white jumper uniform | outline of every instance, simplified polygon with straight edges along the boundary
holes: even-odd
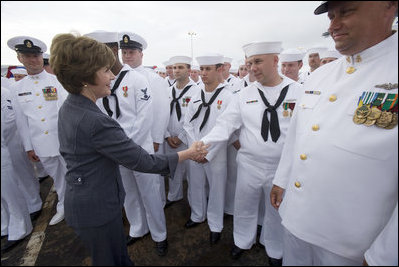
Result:
[[[68,94],[54,75],[47,73],[43,68],[42,72],[36,75],[29,75],[24,78],[15,84],[12,88],[14,100],[17,127],[20,134],[25,151],[34,150],[36,155],[39,157],[42,164],[47,173],[54,179],[54,186],[58,196],[57,213],[63,213],[64,206],[65,185],[66,164],[59,151],[58,130],[58,111]]]
[[[116,98],[112,95],[107,97],[109,101],[109,107],[113,113],[112,116],[121,126],[124,130],[127,136],[149,153],[154,153],[152,138],[150,133],[153,120],[153,114],[152,103],[153,95],[146,79],[143,75],[132,69],[129,65],[125,64],[117,76],[111,83],[111,89],[118,78],[123,71],[128,71],[117,88],[114,92],[118,99],[120,111],[120,117],[116,116]],[[167,235],[165,218],[162,201],[159,192],[160,183],[157,175],[147,173],[143,173],[131,170],[121,165],[120,170],[123,184],[126,192],[124,207],[130,226],[129,235],[133,237],[142,237],[150,231],[153,240],[157,242],[165,240]],[[106,114],[107,114],[103,104],[103,99],[98,99],[96,103],[99,108]]]
[[[183,129],[185,115],[187,111],[189,103],[192,101],[193,96],[198,94],[200,90],[196,83],[190,79],[188,84],[185,85],[183,89],[178,89],[175,84],[169,88],[169,104],[173,101],[172,91],[175,90],[175,97],[180,98],[178,101],[180,106],[181,114],[180,120],[178,120],[176,109],[176,102],[173,106],[172,113],[170,113],[170,117],[166,135],[166,137],[172,137],[177,136],[183,143],[176,149],[169,146],[167,142],[165,144],[165,152],[168,153],[178,152],[184,150],[188,148],[187,143],[186,131]],[[189,161],[185,161],[177,164],[173,179],[171,177],[169,180],[169,192],[167,197],[169,201],[175,201],[183,199],[183,178],[186,177],[187,182],[189,178],[188,170],[189,172]],[[184,89],[189,86],[191,87],[181,96]]]
[[[284,227],[299,239],[361,264],[365,252],[384,228],[392,215],[398,199],[398,130],[397,125],[392,129],[386,129],[373,125],[355,124],[355,112],[362,103],[373,102],[367,98],[361,98],[366,95],[381,97],[383,108],[395,108],[395,96],[397,113],[398,77],[398,33],[370,48],[349,57],[343,57],[316,70],[304,84],[305,93],[296,109],[279,166],[273,183],[285,189],[285,195],[279,210]],[[295,258],[285,264],[296,264]]]
[[[153,121],[151,129],[151,135],[154,142],[159,144],[159,149],[156,154],[164,154],[164,139],[166,134],[167,128],[169,121],[169,115],[168,88],[169,87],[166,81],[152,70],[146,68],[142,65],[141,65],[133,69],[143,75],[147,80],[150,89],[152,93],[152,99]],[[164,177],[158,174],[152,174],[157,176],[160,181],[160,192],[163,204],[164,206],[166,202],[166,195],[165,190]]]
[[[203,222],[207,218],[209,227],[212,232],[221,232],[223,228],[224,205],[227,168],[227,140],[209,148],[206,158],[210,161],[203,164],[192,161],[189,162],[190,170],[189,189],[191,209],[191,220],[195,222]],[[190,122],[202,102],[201,97],[201,92],[204,91],[205,101],[207,104],[218,89],[224,87],[224,84],[219,84],[213,92],[206,92],[204,87],[192,98],[189,104],[188,110],[185,116],[184,128],[187,133],[188,143],[189,147],[194,141],[199,140],[207,134],[216,124],[216,120],[226,108],[231,100],[232,94],[228,89],[223,88],[210,106],[209,118],[200,132],[200,127],[203,121],[207,108],[203,106],[197,118]],[[206,184],[207,180],[209,184],[209,200],[207,200]]]
[[[284,76],[282,83],[274,87],[264,87],[257,81],[239,92],[223,114],[218,118],[215,128],[206,136],[202,140],[205,144],[209,143],[214,144],[218,142],[227,140],[234,131],[240,129],[239,139],[241,146],[237,154],[237,182],[235,196],[234,219],[234,228],[233,232],[235,245],[242,249],[250,249],[256,241],[259,205],[262,191],[268,196],[275,171],[279,162],[287,131],[290,124],[290,112],[284,108],[290,103],[292,107],[302,92],[301,85]],[[267,230],[265,238],[265,246],[268,255],[273,258],[282,258],[282,228],[279,215],[275,209],[271,207],[268,197],[265,203],[265,219],[262,227]],[[289,84],[287,93],[280,106],[276,109],[281,133],[277,142],[273,142],[269,133],[267,142],[262,138],[261,133],[262,118],[266,107],[262,100],[258,89],[262,91],[270,104],[276,103],[282,89]],[[268,116],[270,122],[270,114]]]
[[[17,184],[15,177],[14,168],[10,159],[9,149],[8,149],[7,144],[14,131],[9,129],[14,127],[15,119],[15,115],[13,107],[11,103],[10,93],[8,89],[1,87],[1,235],[8,235],[8,240],[19,240],[30,234],[32,230],[32,226],[26,201],[22,193]]]

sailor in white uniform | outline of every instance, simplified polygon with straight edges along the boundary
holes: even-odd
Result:
[[[303,59],[304,55],[302,51],[298,49],[294,48],[289,48],[291,49],[286,49],[280,53],[281,71],[282,74],[295,81],[302,84],[304,82],[299,75],[299,72],[303,65]]]
[[[8,235],[7,241],[2,248],[2,253],[6,252],[23,240],[28,235],[32,232],[32,225],[26,201],[16,182],[14,170],[19,166],[13,166],[9,152],[8,144],[10,139],[15,133],[15,115],[12,103],[12,99],[9,90],[1,86],[1,235],[4,236]]]
[[[185,115],[187,111],[190,102],[193,96],[198,94],[200,90],[196,83],[190,79],[190,68],[192,60],[191,57],[183,56],[175,56],[169,59],[169,61],[173,66],[176,83],[169,88],[170,113],[170,117],[166,135],[165,153],[176,152],[187,149],[187,141],[186,132],[183,127]],[[189,180],[189,161],[178,163],[173,177],[169,177],[169,190],[167,198],[167,205],[169,205],[176,201],[183,199],[183,179]]]
[[[305,93],[299,102],[295,112],[278,169],[274,181],[271,196],[272,205],[279,210],[286,233],[284,240],[284,265],[362,265],[365,252],[376,245],[381,247],[373,252],[395,255],[396,259],[384,265],[397,265],[398,261],[397,240],[390,238],[385,239],[388,243],[382,245],[380,237],[384,240],[384,229],[395,229],[392,234],[398,237],[398,227],[390,228],[392,221],[397,224],[398,178],[398,33],[392,33],[391,27],[398,5],[397,1],[378,2],[356,1],[325,1],[315,11],[315,15],[327,12],[330,22],[329,31],[335,42],[336,49],[344,56],[316,70],[304,84]]]
[[[207,219],[210,230],[210,240],[211,244],[215,244],[219,241],[223,227],[224,207],[225,191],[227,171],[227,140],[209,149],[208,155],[215,159],[209,162],[207,157],[203,162],[190,162],[190,177],[189,182],[191,213],[190,218],[185,225],[186,229],[199,224]],[[204,83],[204,87],[190,100],[185,118],[184,127],[187,133],[188,143],[187,145],[191,145],[195,140],[199,140],[209,132],[215,125],[217,119],[227,107],[233,96],[230,90],[225,88],[226,84],[220,82],[221,74],[223,67],[223,56],[216,54],[211,54],[202,56],[196,58],[200,66],[202,79]],[[206,181],[209,185],[209,194],[206,190]]]
[[[300,78],[301,81],[306,81],[311,74],[319,67],[320,67],[320,53],[327,50],[327,47],[318,46],[314,46],[307,50],[308,60],[308,62],[310,69],[309,71],[303,72],[301,73]]]
[[[268,197],[274,175],[279,162],[287,131],[290,125],[291,115],[297,100],[302,91],[301,85],[286,77],[278,75],[278,55],[281,51],[281,42],[256,42],[243,46],[244,51],[247,57],[247,61],[257,80],[248,87],[241,90],[233,100],[222,115],[218,119],[213,130],[201,139],[205,144],[211,144],[210,148],[219,142],[227,140],[234,131],[240,129],[239,141],[241,146],[237,156],[237,182],[235,195],[234,220],[234,245],[230,255],[236,260],[246,250],[250,249],[256,240],[258,217],[258,209],[262,191]],[[265,238],[265,246],[268,256],[277,261],[282,258],[282,228],[279,215],[270,205],[269,198],[264,202],[265,208],[264,224],[262,228],[266,229]],[[210,163],[214,159],[210,158]]]
[[[166,73],[167,75],[165,79],[167,82],[169,87],[173,85],[176,81],[174,76],[173,73],[173,66],[168,60],[162,63],[164,64],[166,69]]]
[[[164,141],[169,119],[169,113],[168,86],[164,79],[148,68],[146,68],[142,65],[143,57],[143,52],[147,47],[147,43],[144,38],[136,33],[128,32],[120,32],[119,35],[120,45],[122,53],[122,61],[144,76],[145,76],[149,85],[149,89],[152,93],[152,98],[153,122],[151,126],[151,135],[153,139],[153,144],[155,153],[160,154],[164,154]],[[160,190],[163,206],[166,204],[166,197],[164,181],[164,177],[157,174],[151,174],[154,176],[158,176],[160,185]]]
[[[325,64],[329,63],[341,57],[342,55],[334,48],[327,48],[329,49],[320,53],[320,66],[324,65]]]
[[[9,39],[7,43],[9,47],[17,52],[17,57],[27,70],[28,76],[16,83],[11,90],[15,98],[14,102],[16,117],[17,128],[21,136],[22,142],[30,160],[35,162],[40,161],[46,171],[54,180],[54,187],[58,195],[57,212],[50,221],[50,225],[56,224],[64,219],[64,205],[66,164],[59,151],[58,130],[58,111],[68,94],[59,82],[55,76],[46,72],[43,67],[43,62],[42,53],[46,51],[46,45],[41,41],[35,38],[27,36],[20,36]]]

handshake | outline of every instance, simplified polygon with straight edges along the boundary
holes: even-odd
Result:
[[[187,159],[190,159],[199,163],[204,163],[208,161],[205,158],[208,152],[207,148],[208,149],[210,145],[206,145],[201,141],[195,141],[188,149],[178,152],[179,158],[179,162],[183,161]]]

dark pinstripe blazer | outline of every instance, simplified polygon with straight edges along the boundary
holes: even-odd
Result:
[[[123,206],[125,194],[118,166],[122,165],[128,168],[142,172],[160,173],[161,174],[174,173],[179,158],[176,153],[167,155],[151,155],[127,137],[124,131],[116,121],[100,111],[96,104],[84,96],[69,94],[59,111],[58,128],[60,147],[60,152],[67,164],[65,203],[65,218],[68,224],[73,227],[93,227],[103,225],[121,214],[121,210]]]

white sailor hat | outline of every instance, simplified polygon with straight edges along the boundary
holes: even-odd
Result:
[[[10,70],[13,75],[19,74],[20,75],[28,75],[26,69],[24,68],[15,68]]]
[[[97,41],[105,44],[108,43],[118,43],[118,33],[116,32],[112,32],[100,30],[99,30],[89,33],[83,35],[90,38],[91,38]]]
[[[158,67],[154,70],[157,72],[166,72],[166,69],[162,67]]]
[[[202,56],[196,57],[196,59],[200,66],[207,65],[213,65],[220,64],[224,64],[224,56],[220,54],[214,53],[209,53]]]
[[[245,61],[243,59],[239,59],[241,60],[238,60],[238,64],[239,66],[246,65]]]
[[[298,49],[294,48],[290,48],[282,51],[279,56],[280,58],[280,62],[294,62],[302,60],[304,56],[304,53]]]
[[[173,65],[169,63],[171,62],[168,60],[166,61],[164,61],[163,64],[165,67]]]
[[[169,59],[169,63],[172,65],[179,63],[187,64],[191,65],[192,62],[192,58],[187,56],[174,56]]]
[[[231,69],[230,67],[229,73],[238,73],[238,68],[234,67],[232,67]]]
[[[233,59],[229,57],[224,57],[224,63],[230,63],[231,64]]]
[[[135,33],[125,31],[123,32],[119,32],[118,37],[119,35],[119,41],[121,50],[122,49],[127,48],[132,49],[136,49],[145,50],[147,47],[147,43],[144,38],[139,35]]]
[[[320,57],[320,53],[321,53],[327,50],[329,48],[320,46],[316,46],[314,47],[313,47],[307,50],[308,55],[309,54],[318,53]]]
[[[38,39],[28,36],[18,36],[12,38],[8,40],[7,44],[9,47],[17,52],[23,53],[27,53],[40,54],[46,51],[47,47],[44,42],[43,42]]]
[[[325,51],[322,51],[319,55],[320,59],[325,58],[330,58],[328,57],[334,58],[338,58],[342,56],[336,49],[331,48]]]
[[[278,41],[276,42],[253,42],[246,45],[242,47],[246,56],[249,57],[256,55],[269,54],[279,54],[282,50],[282,42]]]
[[[199,71],[200,69],[198,65],[191,65],[191,70],[195,70]]]

